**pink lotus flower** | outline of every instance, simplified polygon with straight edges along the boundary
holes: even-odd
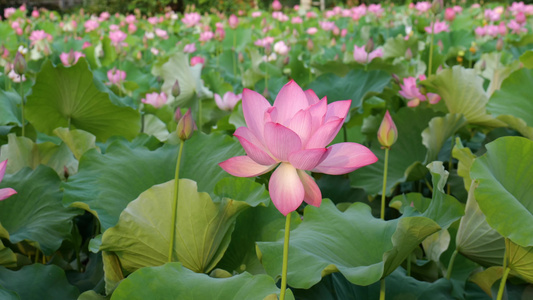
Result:
[[[381,48],[376,49],[373,51],[369,53],[366,52],[365,47],[365,46],[358,47],[357,45],[354,45],[354,60],[359,63],[364,64],[371,62],[374,59],[378,57],[382,57],[383,55],[383,49]]]
[[[183,52],[186,53],[192,53],[196,51],[195,43],[193,43],[185,45]]]
[[[128,25],[128,33],[131,34],[135,33],[137,30],[137,26],[135,24],[131,23],[129,24]]]
[[[165,92],[157,93],[158,92],[154,92],[145,95],[146,98],[141,98],[141,102],[145,104],[149,104],[156,108],[160,108],[166,104],[167,100],[167,96]]]
[[[4,200],[17,193],[14,189],[10,188],[2,188],[4,189],[0,189],[0,201]],[[7,164],[7,160],[0,162],[0,182],[2,181],[5,174],[5,172]]]
[[[228,21],[228,25],[229,23],[230,28],[235,29],[238,27],[239,21],[238,17],[236,15],[233,14],[229,17]]]
[[[325,21],[323,22],[319,21],[319,24],[324,31],[330,31],[336,28],[335,22]]]
[[[217,94],[214,95],[214,99],[218,107],[222,110],[229,111],[233,110],[233,109],[238,102],[242,100],[242,94],[237,95],[232,92],[226,92],[223,97],[219,97],[221,96]]]
[[[308,28],[306,32],[308,33],[306,34],[312,35],[316,34],[318,31],[318,29],[314,27],[309,27],[311,28]]]
[[[513,34],[519,34],[523,32],[528,32],[527,28],[524,27],[515,20],[511,20],[507,25]]]
[[[201,33],[200,32],[199,41],[202,42],[206,42],[214,38],[214,33],[211,31],[205,31]]]
[[[291,23],[294,24],[302,24],[303,22],[302,18],[297,16],[295,18],[294,16],[291,20]]]
[[[16,12],[16,9],[12,7],[11,7],[4,9],[4,15],[5,19],[7,19]]]
[[[251,18],[256,18],[261,16],[262,14],[262,12],[260,11],[254,11],[256,12],[252,12],[251,16],[253,17]]]
[[[421,101],[425,101],[426,97],[422,94],[417,86],[416,78],[414,77],[408,77],[403,79],[403,84],[404,85],[400,84],[401,89],[399,92],[400,95],[409,100],[408,105],[409,107],[413,107],[418,106],[419,102]]]
[[[38,18],[40,15],[39,11],[37,10],[33,10],[31,16],[34,18]]]
[[[520,12],[516,14],[515,18],[516,22],[522,25],[526,25],[525,24],[527,20],[525,14],[522,12]]]
[[[64,52],[60,54],[60,59],[64,66],[70,66],[76,64],[80,57],[85,57],[85,54],[84,54],[80,52],[71,50],[69,53]]]
[[[44,31],[45,30],[36,30],[31,33],[29,38],[32,42],[32,45],[39,41],[45,40],[52,41],[52,36]]]
[[[160,38],[165,40],[169,38],[167,31],[162,29],[156,28],[155,31],[155,35]]]
[[[272,4],[272,9],[276,11],[278,11],[282,9],[282,5],[278,0],[274,0]]]
[[[108,18],[109,20],[110,14],[110,13],[106,11],[105,11],[101,13],[99,17],[99,21],[102,22],[107,20]]]
[[[131,14],[127,16],[126,17],[125,19],[126,23],[131,24],[136,22],[136,16]]]
[[[368,11],[372,13],[378,17],[381,17],[382,13],[383,15],[384,10],[381,6],[381,4],[370,4],[368,7]]]
[[[127,38],[127,34],[120,30],[116,30],[118,31],[112,31],[109,33],[109,37],[111,41],[112,44],[116,46],[121,45],[123,41]]]
[[[445,22],[444,21],[442,22],[436,21],[434,25],[434,27],[432,23],[431,25],[424,28],[427,33],[430,34],[431,34],[432,30],[432,25],[434,33],[437,34],[441,32],[449,32],[449,25]]]
[[[479,26],[475,28],[475,33],[476,35],[481,37],[485,35],[486,33],[486,28],[484,27]]]
[[[111,84],[119,85],[120,83],[126,79],[126,72],[113,68],[107,72],[108,80],[109,80]]]
[[[190,63],[191,66],[195,66],[197,64],[205,64],[205,59],[203,57],[197,56],[195,56],[191,58]]]
[[[290,49],[285,43],[284,41],[280,41],[276,43],[275,43],[273,48],[274,52],[275,52],[280,55],[287,55]]]
[[[255,177],[275,169],[269,181],[269,192],[273,203],[284,216],[298,208],[303,201],[314,206],[320,206],[322,198],[321,192],[314,180],[306,171],[318,172],[335,175],[348,173],[377,161],[377,157],[365,146],[354,143],[341,143],[325,148],[334,138],[340,129],[350,108],[351,100],[337,101],[328,105],[326,97],[320,100],[312,90],[304,91],[292,80],[279,91],[273,106],[259,93],[244,88],[242,104],[244,116],[247,126],[238,128],[235,134],[248,155],[233,157],[219,164],[226,172],[239,177]]]
[[[446,8],[445,13],[445,17],[444,15],[445,20],[449,21],[450,22],[454,20],[456,16],[456,13],[454,9],[452,8]]]
[[[388,110],[387,110],[379,128],[377,134],[378,140],[381,145],[386,148],[390,148],[396,141],[398,136],[397,128]]]
[[[199,23],[201,19],[201,15],[197,13],[186,13],[182,19],[182,22],[188,27],[192,27]]]
[[[419,13],[423,13],[429,11],[431,8],[431,3],[426,1],[422,1],[424,2],[417,2],[415,6],[415,8]]]
[[[95,20],[91,19],[89,19],[84,23],[85,31],[87,33],[97,29],[99,26],[99,22]]]
[[[159,22],[159,18],[156,16],[148,18],[148,22],[153,25],[155,25]]]

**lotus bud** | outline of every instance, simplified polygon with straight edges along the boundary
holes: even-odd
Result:
[[[183,115],[181,112],[181,108],[179,107],[178,106],[175,112],[174,119],[174,120],[177,124],[182,119]]]
[[[16,56],[15,56],[13,69],[17,75],[24,75],[27,67],[26,61],[23,56],[20,52],[17,52]]]
[[[244,56],[242,52],[239,52],[238,55],[238,61],[241,63],[245,62],[244,61]]]
[[[171,95],[176,98],[177,97],[181,94],[181,90],[180,87],[179,82],[177,79],[172,87],[171,91]]]
[[[399,75],[393,74],[392,73],[392,77],[394,81],[396,84],[400,84],[401,81],[399,77],[397,76]]]
[[[385,148],[389,148],[396,142],[398,135],[397,129],[395,124],[390,115],[388,110],[387,110],[379,128],[377,134],[379,143]]]
[[[405,59],[409,61],[413,58],[413,54],[411,49],[409,48],[408,48],[405,53]]]
[[[346,45],[344,42],[341,47],[341,52],[345,52],[346,50]]]
[[[504,42],[502,38],[500,37],[497,41],[496,46],[496,50],[498,51],[502,51],[504,44]]]
[[[189,109],[178,122],[176,130],[178,137],[183,141],[189,139],[192,135],[196,127],[196,125],[193,119],[191,114],[191,110]]]
[[[307,48],[309,51],[313,51],[314,45],[313,41],[310,39],[308,39],[307,42]]]
[[[443,5],[443,0],[433,0],[431,8],[431,10],[435,15],[441,13],[443,9],[444,3]]]
[[[374,43],[372,38],[370,38],[366,44],[365,47],[365,51],[368,53],[372,52],[374,49]]]

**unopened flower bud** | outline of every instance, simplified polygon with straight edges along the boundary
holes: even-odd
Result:
[[[314,44],[312,40],[310,39],[308,39],[307,42],[307,49],[310,51],[312,51],[314,47]]]
[[[189,139],[192,135],[195,129],[196,125],[193,119],[191,114],[191,110],[189,109],[178,122],[176,130],[178,137],[183,141]]]
[[[172,87],[171,91],[171,95],[176,98],[177,97],[181,94],[181,91],[180,86],[178,81],[177,79]]]
[[[413,58],[412,50],[409,48],[408,48],[405,53],[405,59],[409,61]]]
[[[239,52],[238,55],[238,61],[241,63],[245,62],[244,61],[244,56],[242,52]]]
[[[401,82],[399,77],[397,76],[399,75],[393,74],[391,75],[393,79],[396,84],[400,84],[400,82]]]
[[[502,38],[500,37],[497,41],[496,46],[496,50],[498,51],[502,51],[502,50],[504,46],[504,42]]]
[[[346,45],[344,42],[341,47],[341,52],[345,52],[346,50]]]
[[[13,68],[15,72],[18,75],[24,75],[27,67],[26,61],[23,56],[20,52],[17,52],[17,53],[14,60],[14,66]]]
[[[396,142],[398,135],[397,129],[395,124],[390,115],[388,110],[387,110],[379,128],[377,134],[379,143],[385,148],[389,148]]]
[[[443,0],[433,0],[431,8],[431,10],[435,15],[441,13],[443,9],[444,3],[443,5]]]
[[[372,38],[370,38],[366,44],[365,47],[365,51],[368,53],[372,52],[374,49],[374,43]]]
[[[176,123],[180,123],[179,122],[183,116],[183,114],[181,112],[181,108],[179,107],[178,106],[175,112],[174,119]]]

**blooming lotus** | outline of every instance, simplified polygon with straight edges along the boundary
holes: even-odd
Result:
[[[185,45],[183,52],[188,53],[192,53],[196,51],[195,43],[193,43]]]
[[[193,56],[195,57],[192,57],[190,61],[190,65],[193,66],[197,64],[205,64],[205,59],[203,57],[197,56]]]
[[[242,98],[242,94],[237,95],[232,92],[226,92],[223,97],[219,97],[221,96],[217,94],[214,94],[214,99],[218,107],[222,110],[231,111],[235,106]]]
[[[149,104],[156,108],[159,108],[166,104],[167,100],[167,96],[165,92],[157,93],[158,92],[154,92],[145,95],[146,98],[141,99],[141,102],[145,104]]]
[[[410,107],[417,107],[421,101],[427,101],[431,104],[435,104],[439,102],[441,98],[438,94],[428,93],[425,95],[422,94],[417,86],[417,79],[414,77],[408,77],[403,79],[403,84],[404,85],[400,84],[401,89],[399,92],[400,95],[409,100],[407,104]],[[420,75],[418,80],[426,80],[426,75]]]
[[[74,51],[72,50],[68,53],[64,52],[60,54],[60,59],[64,66],[70,66],[76,64],[80,57],[85,57],[85,54],[82,53],[78,51]]]
[[[288,54],[290,49],[284,42],[285,41],[280,41],[276,43],[275,42],[273,49],[277,54],[282,55],[286,55]]]
[[[166,30],[161,29],[157,28],[155,30],[155,35],[160,38],[165,40],[169,38],[169,36]]]
[[[201,15],[197,13],[186,13],[182,19],[181,21],[188,27],[192,27],[199,23],[201,19]]]
[[[108,80],[109,80],[111,84],[119,85],[120,83],[121,82],[125,80],[126,76],[126,72],[113,68],[107,72]]]
[[[321,192],[314,180],[306,171],[319,172],[334,175],[344,174],[377,161],[377,157],[365,146],[354,143],[341,143],[325,148],[333,140],[340,129],[350,108],[351,100],[337,101],[328,105],[326,97],[320,100],[312,90],[304,91],[292,80],[279,91],[273,106],[259,93],[247,89],[243,91],[242,107],[247,127],[241,127],[236,130],[234,135],[238,138],[247,155],[234,157],[219,164],[226,172],[239,177],[255,177],[275,169],[269,181],[269,193],[276,208],[285,215],[297,209],[303,201],[314,206],[319,206],[322,199]]]
[[[449,32],[449,25],[445,22],[444,21],[442,22],[437,21],[434,25],[432,23],[431,25],[424,28],[427,33],[430,34],[433,30],[434,34],[437,34],[441,32]]]
[[[109,33],[109,37],[113,45],[117,46],[123,42],[127,37],[127,34],[120,30],[115,30],[117,31],[112,31]]]
[[[379,48],[369,53],[365,50],[365,46],[358,47],[357,45],[354,45],[354,60],[359,63],[364,64],[368,63],[374,59],[375,58],[384,56],[383,55],[383,49]]]
[[[85,31],[87,33],[97,29],[99,26],[99,22],[95,20],[91,19],[89,19],[84,23]]]
[[[278,0],[274,0],[272,4],[272,9],[276,11],[278,11],[282,9],[282,5]]]
[[[234,14],[233,14],[229,17],[228,22],[229,25],[231,27],[229,28],[236,29],[239,23],[239,21],[238,17]]]
[[[17,193],[14,189],[10,188],[2,188],[4,189],[0,189],[0,201],[3,200],[4,200]],[[7,160],[0,162],[0,182],[2,181],[5,174],[5,172],[7,164]]]

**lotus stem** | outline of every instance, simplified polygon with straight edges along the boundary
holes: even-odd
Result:
[[[184,142],[183,140],[180,140],[180,144],[179,151],[177,159],[175,174],[174,189],[174,198],[172,212],[172,222],[169,250],[168,258],[168,262],[172,262],[172,255],[174,251],[174,243],[176,231],[177,207],[178,203],[179,191],[179,172]]]
[[[410,252],[407,258],[406,264],[407,270],[406,269],[407,273],[407,276],[411,277],[411,254]]]
[[[387,179],[388,167],[389,147],[385,148],[385,158],[384,167],[383,184],[381,202],[381,212],[380,216],[382,220],[385,220],[385,208],[386,188]]]
[[[448,171],[450,176],[453,168],[453,158],[452,154],[455,143],[454,138],[454,136],[452,136],[451,141],[451,147],[449,160],[448,165]],[[450,195],[451,193],[451,186],[450,182],[448,182],[447,189],[447,194]]]
[[[382,278],[380,282],[380,298],[378,299],[383,300],[385,300],[385,289],[386,291],[385,286],[386,288],[385,283],[385,278]]]
[[[458,253],[458,251],[456,248],[452,255],[449,262],[447,270],[446,279],[450,280],[452,272],[455,259]]]
[[[497,296],[497,300],[499,300],[503,299],[503,293],[505,289],[506,281],[510,271],[510,267],[506,267],[503,276],[501,280]]]
[[[436,19],[436,15],[434,15],[432,20],[431,29],[431,34],[430,49],[428,67],[428,76],[426,77],[430,77],[432,72],[432,62],[434,43],[434,30]]]
[[[236,51],[236,30],[234,30],[233,41],[233,73],[236,78],[237,72],[237,67],[236,69],[238,57],[236,57],[237,52]]]
[[[283,254],[282,275],[281,287],[280,296],[280,300],[284,300],[286,291],[287,283],[288,260],[289,242],[290,234],[290,230],[291,214],[290,212],[286,217],[285,230],[284,241]]]
[[[24,98],[23,85],[22,76],[21,74],[20,88],[21,106],[22,107],[21,112],[22,131],[22,137],[26,136],[25,135],[25,103]]]

